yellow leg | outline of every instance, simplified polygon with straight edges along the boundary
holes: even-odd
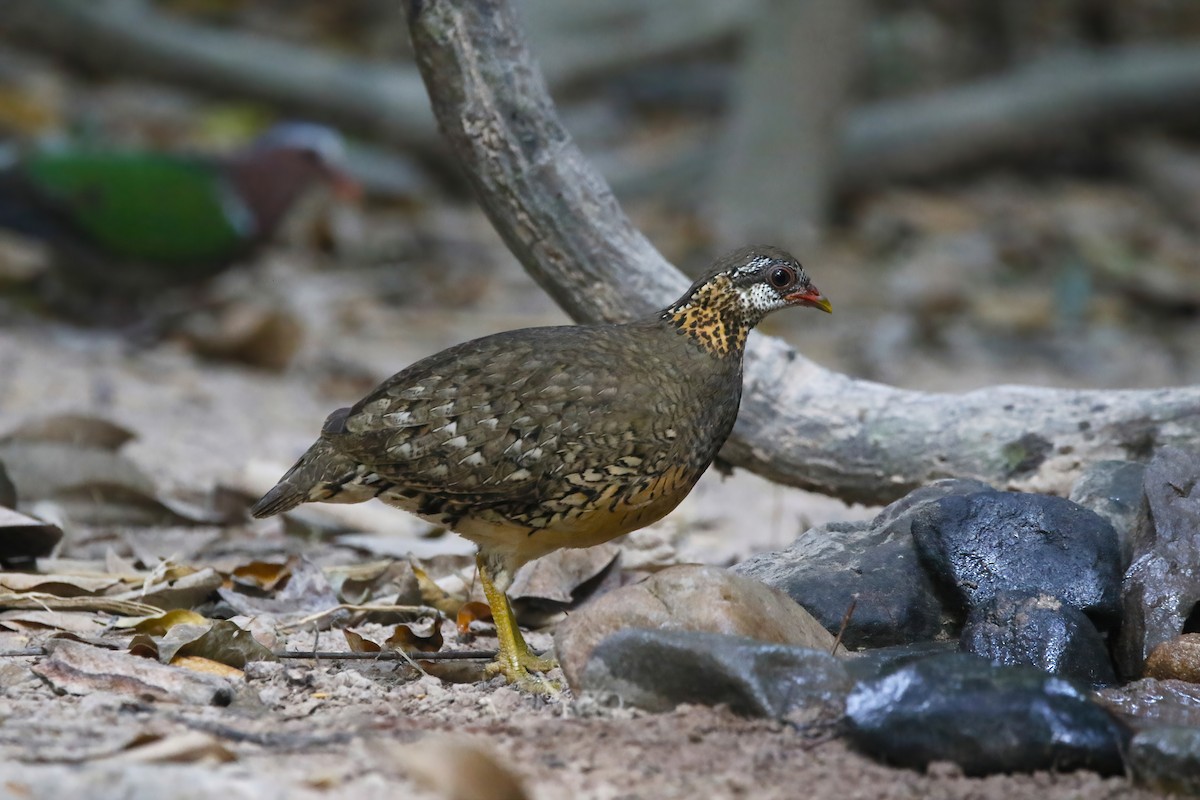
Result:
[[[509,682],[534,691],[549,692],[555,688],[552,683],[530,673],[548,671],[557,665],[553,659],[541,658],[531,652],[519,629],[506,594],[495,583],[486,559],[481,554],[476,558],[481,583],[492,613],[499,643],[499,652],[496,661],[489,665],[488,670],[491,674],[502,673]]]

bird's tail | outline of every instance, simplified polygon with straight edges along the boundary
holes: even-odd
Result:
[[[358,464],[337,452],[323,437],[313,445],[280,480],[277,485],[268,492],[251,507],[250,512],[253,517],[262,518],[286,512],[305,502],[333,500],[349,484],[359,476],[362,470]],[[367,498],[347,497],[338,499],[349,501]]]

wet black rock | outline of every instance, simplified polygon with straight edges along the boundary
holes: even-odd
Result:
[[[1120,556],[1116,534],[1111,524],[1099,515],[1065,499],[1045,495],[990,491],[961,496],[946,497],[918,508],[912,523],[912,533],[924,565],[941,581],[955,590],[969,609],[987,604],[1001,591],[1018,591],[1033,594],[1051,594],[1087,614],[1103,630],[1115,625],[1119,615]]]
[[[1130,745],[1128,758],[1131,770],[1136,781],[1157,791],[1179,795],[1200,795],[1200,727],[1163,727],[1143,731],[1135,736]]]
[[[750,716],[815,719],[839,715],[853,683],[840,660],[821,651],[708,632],[624,629],[601,641],[594,649],[583,671],[582,688],[586,693],[652,711],[666,711],[684,703],[712,705],[727,704],[734,712]]]
[[[904,665],[929,658],[933,656],[959,652],[959,643],[955,640],[937,640],[862,650],[852,654],[846,658],[844,663],[851,677],[856,683],[868,680],[873,680]]]
[[[1110,460],[1094,462],[1085,469],[1072,487],[1068,499],[1095,512],[1109,521],[1116,531],[1122,556],[1121,569],[1127,568],[1132,559],[1133,542],[1136,532],[1145,522],[1148,509],[1143,486],[1146,465],[1135,462]]]
[[[1125,575],[1122,591],[1123,621],[1115,652],[1118,673],[1127,678],[1140,677],[1145,659],[1156,646],[1183,633],[1200,632],[1200,522],[1200,455],[1175,448],[1161,448],[1146,467],[1144,488],[1151,513],[1135,536],[1133,561]]]
[[[1086,615],[1051,595],[1000,592],[991,601],[976,607],[968,619],[960,638],[961,649],[1000,665],[1025,665],[1035,667],[1049,673],[1074,679],[1093,686],[1113,685],[1116,679],[1104,639]]]
[[[947,479],[920,488],[882,510],[871,523],[832,523],[806,531],[787,550],[760,554],[733,567],[734,571],[780,589],[815,616],[827,630],[837,634],[853,601],[854,609],[841,641],[849,648],[882,647],[956,635],[962,619],[953,602],[949,611],[919,560],[911,534],[911,521],[917,508],[951,494],[973,493],[990,488],[979,481]]]
[[[961,653],[932,657],[898,667],[877,679],[860,683],[846,701],[851,739],[865,752],[890,763],[920,769],[935,761],[953,761],[968,775],[1087,768],[1107,775],[1123,772],[1121,752],[1129,734],[1120,723],[1088,698],[1088,690],[1076,683],[1032,668],[995,666],[976,656]]]

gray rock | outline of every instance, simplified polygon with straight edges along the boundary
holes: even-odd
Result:
[[[840,714],[846,697],[853,684],[842,662],[827,653],[807,648],[765,643],[746,638],[693,631],[624,629],[603,640],[594,649],[583,673],[582,691],[650,711],[666,711],[684,703],[711,705],[725,704],[742,715],[778,718],[804,716],[834,717]]]
[[[1133,561],[1125,575],[1122,590],[1123,621],[1115,652],[1118,673],[1127,679],[1140,676],[1145,659],[1156,646],[1183,633],[1200,631],[1200,516],[1200,455],[1166,447],[1159,450],[1146,468],[1144,488],[1151,513],[1135,537]]]
[[[1113,685],[1116,679],[1104,639],[1086,615],[1051,595],[1030,595],[1022,593],[1000,592],[990,602],[974,608],[963,630],[960,640],[961,650],[987,659],[995,664],[1032,666],[1049,673],[1066,677],[1094,686]]]
[[[1106,774],[1119,774],[1123,769],[1121,754],[1128,733],[1105,710],[1089,700],[1087,690],[1074,682],[1027,667],[1001,667],[969,654],[949,654],[905,664],[875,680],[861,682],[849,696],[846,707],[851,739],[866,753],[898,765],[921,768],[934,761],[954,761],[967,775],[1085,768]]]
[[[1099,515],[1067,500],[1046,495],[988,491],[964,496],[949,496],[918,508],[911,527],[923,563],[938,579],[956,591],[969,610],[989,603],[1000,591],[1021,591],[1031,594],[1051,594],[1089,615],[1102,631],[1117,623],[1120,579],[1120,557],[1116,534],[1111,524]]]
[[[759,582],[716,567],[688,565],[664,569],[643,582],[612,591],[581,607],[560,623],[555,633],[555,650],[568,683],[574,690],[581,686],[582,673],[594,647],[616,631],[626,628],[640,628],[656,630],[690,630],[743,636],[763,642],[809,647],[825,652],[832,650],[834,639],[812,616],[782,592]]]
[[[910,531],[914,510],[948,495],[971,493],[991,488],[979,481],[948,479],[918,489],[883,509],[871,523],[833,523],[806,531],[786,550],[758,555],[733,567],[734,571],[782,590],[813,614],[828,631],[837,633],[853,601],[855,608],[841,640],[848,648],[876,648],[956,635],[962,616],[946,612],[938,590],[919,561]]]
[[[1110,460],[1094,462],[1085,469],[1072,487],[1068,499],[1102,516],[1112,524],[1117,535],[1122,558],[1121,568],[1126,570],[1132,559],[1133,542],[1136,531],[1145,523],[1148,507],[1143,486],[1146,465],[1135,462]]]
[[[1135,781],[1160,792],[1181,795],[1200,795],[1200,727],[1162,727],[1143,731],[1135,736],[1130,745],[1128,758]]]

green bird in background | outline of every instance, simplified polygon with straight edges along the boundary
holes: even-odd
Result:
[[[53,250],[57,281],[67,290],[141,293],[198,282],[247,257],[272,237],[296,201],[318,183],[329,183],[340,196],[355,195],[357,188],[344,171],[344,147],[340,135],[328,128],[310,123],[287,123],[273,127],[244,150],[221,159],[158,152],[75,149],[37,151],[0,171],[0,227],[47,242]]]

